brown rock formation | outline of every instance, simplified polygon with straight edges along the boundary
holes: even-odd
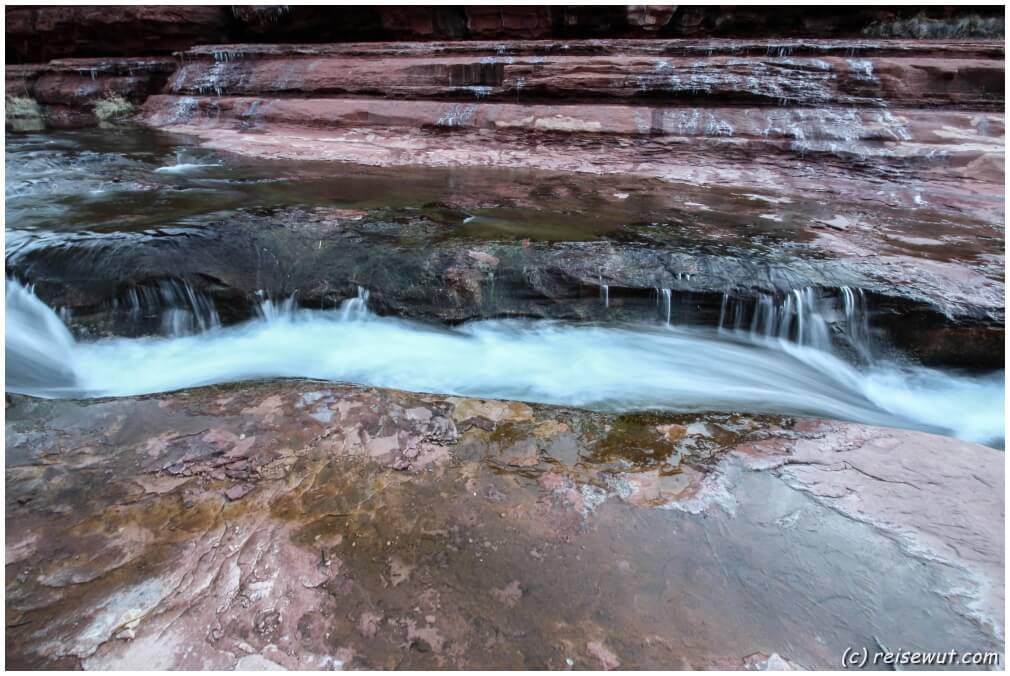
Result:
[[[635,56],[639,44],[629,43],[629,52],[606,56],[533,55],[498,57],[490,49],[467,56],[441,56],[418,46],[395,59],[320,53],[309,47],[293,47],[291,53],[268,54],[239,45],[209,47],[187,54],[167,90],[173,94],[262,95],[367,95],[394,98],[444,98],[556,101],[660,100],[672,106],[704,99],[708,106],[726,103],[774,104],[806,107],[833,105],[883,107],[914,105],[928,107],[943,105],[973,109],[997,108],[1002,103],[1002,60],[867,56],[857,59],[828,56],[666,56],[679,45],[653,42],[645,46],[665,56]],[[733,48],[712,42],[708,50],[733,52]],[[935,45],[942,54],[946,45]]]
[[[715,325],[728,306],[807,289],[840,308],[842,290],[860,289],[873,301],[874,329],[928,363],[994,368],[1004,365],[1004,48],[1000,10],[694,6],[11,7],[6,12],[8,96],[53,128],[94,125],[96,104],[114,97],[142,107],[139,123],[196,137],[207,148],[260,158],[340,162],[285,169],[299,186],[271,185],[271,201],[257,202],[258,172],[193,208],[186,181],[139,156],[90,182],[47,176],[72,186],[130,183],[132,203],[91,231],[9,231],[6,267],[89,332],[149,332],[141,306],[120,301],[183,283],[194,299],[212,299],[224,323],[248,319],[263,294],[329,309],[364,285],[377,312],[452,322],[504,316],[616,321],[655,318],[660,289],[695,313],[688,321]],[[13,668],[289,668],[836,668],[846,647],[1003,650],[1004,456],[1000,451],[926,434],[823,421],[736,415],[606,415],[567,409],[305,382],[265,382],[116,400],[46,401],[12,397],[6,410],[6,657]],[[171,228],[139,212],[152,203],[179,217]],[[495,218],[519,212],[499,231]]]

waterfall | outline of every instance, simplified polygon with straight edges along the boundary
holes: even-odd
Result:
[[[300,312],[297,302],[297,292],[279,303],[267,298],[259,303],[257,315],[266,322],[275,322],[293,319],[298,316]],[[369,291],[365,288],[358,285],[355,297],[344,300],[336,310],[334,317],[342,321],[357,321],[367,318],[370,314],[368,307]],[[264,292],[260,291],[259,295],[264,296]]]
[[[285,318],[293,317],[297,307],[296,294],[292,294],[280,302],[276,302],[266,296],[265,292],[261,290],[256,294],[264,299],[257,306],[257,315],[266,321],[271,322],[279,321]]]
[[[605,307],[608,308],[609,306],[609,285],[605,284],[601,282],[600,287],[601,298],[602,298]]]
[[[840,289],[842,296],[842,303],[844,318],[844,334],[851,346],[862,358],[868,361],[872,358],[870,333],[869,328],[869,316],[864,292],[861,288],[852,289],[844,285]]]
[[[666,325],[671,325],[672,307],[672,290],[669,288],[657,288],[657,304],[661,306],[662,315],[664,316]]]

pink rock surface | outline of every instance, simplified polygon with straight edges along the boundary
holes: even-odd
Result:
[[[16,397],[7,409],[7,664],[16,667],[324,669],[362,667],[588,666],[594,668],[737,668],[834,667],[844,647],[862,644],[867,626],[887,645],[938,645],[979,650],[1001,645],[1002,453],[931,435],[820,421],[717,415],[649,418],[658,453],[689,439],[680,462],[705,475],[687,510],[673,493],[647,507],[627,504],[620,477],[650,468],[621,441],[628,430],[611,417],[577,411],[301,382],[276,382],[215,387],[135,399],[42,402]],[[456,433],[439,438],[453,462],[412,474],[398,471],[394,456],[368,459],[366,437],[431,438],[431,419],[454,420]],[[540,465],[509,470],[497,461],[496,435],[536,437],[549,450],[556,435],[575,435],[581,460],[574,465],[548,455]],[[255,440],[245,451],[253,491],[232,502],[222,492],[235,483],[218,471],[225,440],[243,436]],[[473,424],[480,411],[494,412],[491,429]],[[717,500],[698,500],[716,487],[726,495]],[[328,424],[315,415],[322,406],[334,413]],[[671,425],[689,432],[670,440]]]

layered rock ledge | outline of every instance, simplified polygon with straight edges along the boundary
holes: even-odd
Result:
[[[636,175],[694,184],[776,185],[798,193],[825,185],[841,199],[871,190],[904,204],[932,198],[950,208],[989,218],[1002,217],[1003,129],[998,113],[1004,101],[1002,47],[994,42],[651,40],[430,43],[314,45],[222,45],[195,48],[185,53],[164,94],[148,100],[143,118],[152,125],[202,136],[212,147],[272,157],[325,159],[383,165],[497,166]]]
[[[833,668],[844,648],[879,641],[888,646],[994,649],[1002,638],[1003,453],[931,435],[820,421],[732,416],[611,416],[509,402],[454,398],[306,382],[275,382],[210,388],[134,399],[73,402],[15,398],[7,410],[7,664],[25,667],[145,668],[550,667],[744,666],[764,662]]]
[[[330,309],[357,295],[374,312],[448,323],[496,317],[728,325],[802,299],[835,329],[865,320],[866,338],[930,364],[991,369],[1005,367],[1004,45],[999,10],[861,8],[621,7],[13,7],[6,12],[8,130],[103,128],[101,135],[8,136],[7,265],[83,337],[163,333],[166,318],[201,327],[240,322],[285,302]],[[813,419],[730,414],[626,415],[305,381],[268,381],[107,400],[57,401],[11,396],[6,411],[6,657],[12,668],[161,669],[510,668],[839,668],[845,649],[1004,651],[1004,453],[932,434]]]

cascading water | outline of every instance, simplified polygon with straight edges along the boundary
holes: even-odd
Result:
[[[125,302],[132,319],[138,323],[148,316],[160,317],[161,334],[171,336],[178,336],[205,331],[221,326],[220,318],[212,300],[194,288],[187,282],[175,279],[159,280],[154,286],[133,286],[127,291]]]
[[[298,310],[293,304],[263,302],[259,318],[240,325],[177,337],[112,338],[76,343],[55,312],[19,284],[7,281],[7,391],[51,397],[134,395],[230,381],[269,377],[307,377],[418,391],[522,400],[606,410],[730,411],[810,415],[947,432],[978,441],[997,442],[1003,438],[1003,372],[984,377],[957,376],[929,369],[878,365],[861,372],[828,351],[764,335],[645,325],[601,326],[515,320],[478,321],[450,330],[369,313],[364,288],[335,311]],[[809,327],[811,314],[805,314],[801,336],[819,336]],[[795,314],[804,300],[801,293],[788,311]],[[767,324],[782,331],[781,317]]]
[[[862,289],[851,289],[843,285],[840,289],[843,303],[844,325],[843,334],[852,348],[866,361],[872,360],[871,340],[869,326],[869,315],[865,295]]]
[[[356,297],[348,300],[343,303],[339,311],[339,318],[344,321],[351,321],[361,319],[367,317],[369,313],[367,303],[369,298],[369,294],[368,290],[358,285]]]
[[[863,291],[859,289],[854,290],[843,286],[838,290],[841,301],[841,317],[837,312],[837,308],[822,291],[813,287],[792,290],[779,301],[773,295],[763,294],[754,299],[735,297],[727,293],[723,295],[718,325],[719,331],[745,334],[754,339],[774,338],[830,352],[835,350],[832,327],[836,327],[836,332],[863,361],[871,362],[872,348],[868,319],[869,315]]]
[[[276,302],[271,299],[267,298],[259,303],[257,310],[258,316],[267,322],[276,321],[292,315],[297,308],[297,304],[296,296],[293,294],[282,301]],[[259,290],[258,295],[265,298],[265,293]]]
[[[657,304],[660,304],[662,314],[665,319],[666,325],[671,325],[672,309],[672,290],[668,288],[657,288]]]
[[[177,152],[175,164],[159,167],[154,170],[157,173],[166,173],[171,174],[188,172],[198,169],[221,166],[221,163],[189,162],[183,152]]]
[[[70,394],[80,390],[74,371],[76,345],[73,336],[58,315],[42,302],[31,290],[9,279],[6,284],[6,332],[5,341],[6,383],[15,383],[15,389],[8,386],[8,390],[46,396],[58,396],[62,393]]]

